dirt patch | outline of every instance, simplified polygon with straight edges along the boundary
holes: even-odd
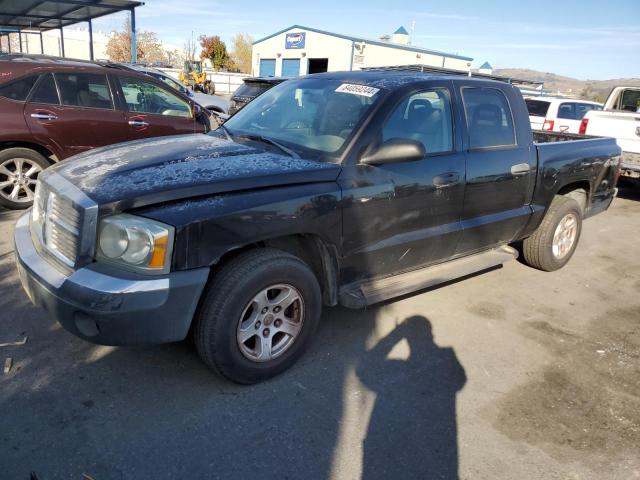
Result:
[[[523,441],[542,449],[550,456],[561,462],[579,462],[602,474],[616,462],[629,478],[640,470],[640,336],[640,306],[634,308],[615,310],[591,322],[583,333],[556,327],[545,321],[534,321],[523,324],[523,334],[543,345],[554,355],[554,361],[541,371],[534,374],[531,381],[509,392],[492,411],[494,426],[512,440]],[[607,478],[613,478],[609,470]]]
[[[501,320],[505,319],[506,315],[504,307],[502,305],[490,302],[483,301],[471,305],[467,307],[467,311],[472,314],[479,316],[483,318],[494,320]]]

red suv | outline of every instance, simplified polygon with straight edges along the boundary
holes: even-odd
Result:
[[[0,205],[13,209],[26,208],[32,204],[37,175],[49,165],[91,148],[148,137],[205,132],[211,129],[209,117],[205,110],[188,97],[167,87],[164,83],[147,75],[102,64],[41,56],[1,55],[0,60]]]

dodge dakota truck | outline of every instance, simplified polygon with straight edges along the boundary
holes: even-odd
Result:
[[[357,309],[503,264],[519,255],[512,244],[521,240],[525,263],[548,272],[564,266],[576,250],[584,219],[607,209],[615,196],[621,151],[614,139],[598,138],[554,142],[542,132],[534,143],[525,102],[517,89],[508,83],[456,76],[370,71],[317,74],[287,81],[264,93],[213,132],[135,141],[93,150],[46,170],[39,178],[33,209],[18,220],[14,234],[20,279],[29,297],[75,335],[97,344],[124,345],[181,341],[191,335],[203,362],[232,381],[248,384],[264,380],[290,367],[313,339],[322,308],[339,305]]]

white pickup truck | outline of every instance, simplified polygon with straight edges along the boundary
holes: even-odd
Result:
[[[609,96],[602,111],[589,111],[582,120],[579,133],[597,136],[614,137],[622,150],[621,176],[640,179],[640,87],[615,87]]]

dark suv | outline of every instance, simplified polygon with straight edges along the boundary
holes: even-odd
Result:
[[[228,114],[233,115],[257,97],[276,85],[277,85],[283,82],[288,78],[278,77],[250,77],[243,80],[243,84],[239,86],[232,96],[230,102]]]
[[[0,172],[0,205],[13,209],[28,208],[32,203],[38,174],[53,163],[95,147],[150,137],[210,131],[210,120],[201,107],[188,97],[167,87],[163,82],[144,74],[94,63],[42,56],[2,55],[0,59]]]

